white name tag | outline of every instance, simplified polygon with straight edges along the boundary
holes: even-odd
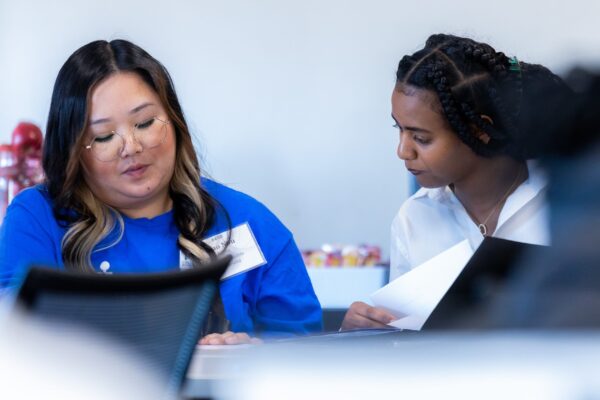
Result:
[[[266,264],[266,260],[247,222],[232,229],[230,241],[227,248],[223,253],[223,250],[227,242],[228,235],[228,231],[223,232],[208,238],[203,241],[210,246],[218,255],[232,255],[232,260],[228,268],[220,280],[222,280],[258,267]],[[192,267],[191,261],[180,252],[180,268],[185,270]]]
[[[179,266],[181,270],[187,270],[192,268],[193,266],[192,260],[181,251],[179,252],[180,256],[180,259]]]

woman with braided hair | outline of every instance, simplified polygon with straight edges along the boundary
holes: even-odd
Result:
[[[220,286],[220,300],[215,303],[214,314],[229,322],[231,331],[223,332],[226,324],[208,328],[202,344],[232,344],[251,341],[247,333],[307,333],[321,329],[321,310],[299,251],[291,233],[263,204],[250,197],[202,176],[192,139],[170,76],[162,64],[141,48],[126,40],[97,41],[85,45],[71,55],[58,73],[51,102],[45,139],[43,163],[46,178],[44,184],[24,191],[11,202],[0,232],[0,291],[12,292],[30,265],[38,264],[91,273],[148,273],[199,267],[226,249],[235,256],[233,270],[228,270]]]
[[[400,135],[397,154],[422,188],[405,202],[392,223],[390,281],[466,239],[474,251],[487,235],[521,242],[549,245],[547,209],[544,199],[547,184],[543,173],[532,159],[536,157],[536,149],[523,143],[526,136],[528,143],[535,143],[531,136],[538,134],[528,121],[528,103],[547,91],[568,90],[562,80],[542,66],[524,63],[494,50],[490,45],[451,35],[438,34],[430,36],[424,48],[411,55],[404,56],[399,63],[392,98],[392,117]],[[342,324],[342,329],[365,328],[381,328],[399,317],[357,301],[349,309]]]

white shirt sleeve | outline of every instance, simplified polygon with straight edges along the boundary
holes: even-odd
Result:
[[[402,210],[400,210],[394,219],[391,226],[390,255],[390,276],[389,278],[390,282],[411,269],[407,248],[406,234],[402,225],[402,218],[403,220]]]

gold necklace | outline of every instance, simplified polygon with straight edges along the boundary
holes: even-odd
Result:
[[[505,201],[515,188],[518,183],[521,173],[522,167],[520,167],[517,172],[516,176],[513,182],[506,192],[498,201],[494,206],[489,215],[485,218],[483,222],[479,223],[477,219],[474,215],[473,216],[465,206],[464,208],[467,213],[476,224],[482,236],[486,237],[488,233],[487,225],[486,225],[488,221],[491,217],[497,210],[500,205]]]

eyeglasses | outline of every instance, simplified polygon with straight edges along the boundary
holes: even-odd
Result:
[[[116,160],[120,158],[124,149],[126,140],[124,136],[115,131],[93,137],[92,142],[85,146],[86,150],[91,151],[92,155],[98,160],[102,162],[107,162]],[[141,145],[143,149],[150,149],[159,146],[164,142],[167,135],[167,127],[169,121],[154,117],[143,122],[134,125],[132,132],[133,138]]]

